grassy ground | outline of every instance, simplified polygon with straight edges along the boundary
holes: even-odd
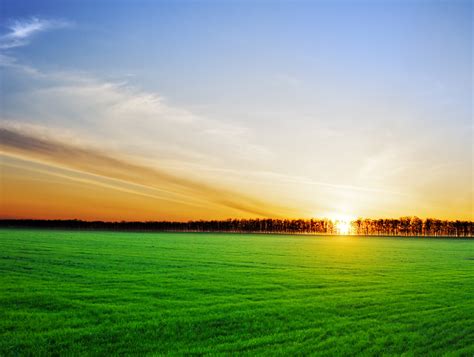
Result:
[[[441,239],[373,238],[210,234],[173,234],[0,230],[0,355],[33,354],[114,354],[259,353],[274,354],[317,353],[322,355],[375,354],[441,355],[445,354],[474,356],[474,241]]]

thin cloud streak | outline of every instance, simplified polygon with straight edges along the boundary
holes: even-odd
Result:
[[[6,24],[9,32],[0,37],[0,49],[4,50],[28,45],[31,39],[35,34],[46,31],[56,29],[68,27],[72,25],[72,23],[64,20],[54,19],[47,19],[36,17],[29,17],[31,18],[16,19]]]
[[[163,188],[163,185],[172,193],[199,197],[212,203],[243,212],[264,217],[275,216],[276,212],[263,208],[269,206],[268,204],[227,190],[212,187],[205,184],[178,177],[156,169],[149,168],[109,156],[96,151],[49,140],[44,138],[39,138],[2,128],[0,132],[0,148],[8,153],[25,156],[34,160],[42,161],[105,177],[122,180],[134,184],[139,184],[150,187]]]
[[[166,201],[194,207],[201,207],[205,201],[199,201],[189,197],[183,197],[183,199],[177,199],[169,197],[170,192],[165,190],[128,182],[126,181],[84,172],[77,170],[55,166],[48,164],[37,162],[19,155],[2,153],[0,151],[0,158],[2,158],[2,166],[20,169],[26,169],[32,172],[48,175],[58,178],[97,186],[122,192],[162,201]],[[146,191],[152,191],[152,194]],[[172,194],[177,195],[174,191]]]

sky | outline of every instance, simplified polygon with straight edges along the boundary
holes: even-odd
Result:
[[[44,218],[100,220],[185,220],[265,217],[290,218],[324,217],[345,219],[411,216],[474,220],[473,135],[473,1],[418,1],[414,0],[382,1],[247,1],[49,1],[2,0],[1,5],[0,42],[0,156],[0,218]]]

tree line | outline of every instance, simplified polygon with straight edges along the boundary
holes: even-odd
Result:
[[[71,220],[10,220],[0,220],[0,227],[22,228],[59,229],[90,230],[141,231],[172,232],[220,232],[253,233],[309,234],[338,234],[347,232],[340,232],[340,222],[327,219],[248,219],[204,220],[183,222],[167,221],[126,221],[114,222]],[[457,220],[453,221],[428,218],[422,219],[415,217],[402,217],[397,219],[359,219],[349,222],[349,234],[356,235],[409,236],[433,236],[474,237],[474,222]]]

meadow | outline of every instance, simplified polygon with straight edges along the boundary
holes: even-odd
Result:
[[[348,355],[474,355],[474,241],[456,239],[394,238],[327,236],[306,236],[186,233],[124,233],[1,229],[0,237],[0,355],[90,354],[95,355],[126,354],[291,354]]]

